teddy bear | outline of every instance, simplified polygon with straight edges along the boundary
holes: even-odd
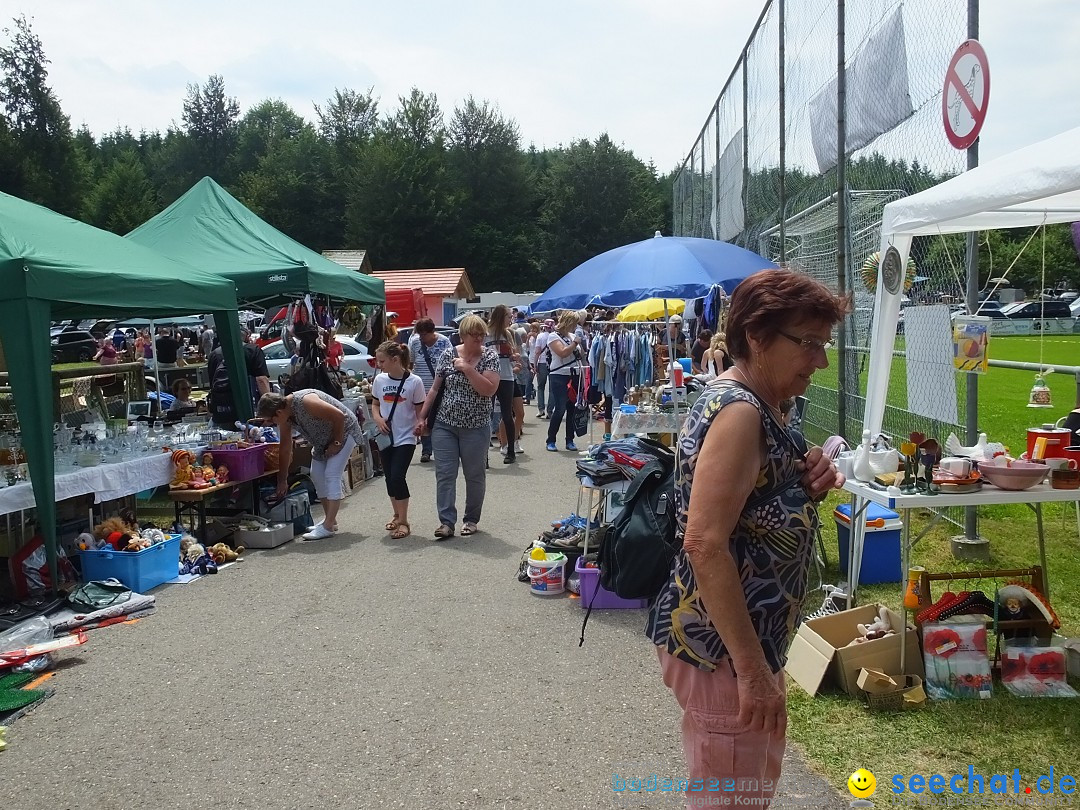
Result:
[[[854,639],[854,643],[862,643],[884,637],[893,633],[893,629],[888,614],[887,608],[882,605],[879,609],[879,614],[875,621],[867,625],[857,624],[856,628],[860,635]]]
[[[223,543],[219,542],[208,549],[208,553],[212,556],[216,563],[219,565],[236,560],[245,550],[243,546],[237,546],[235,550]]]
[[[94,536],[117,551],[124,549],[134,539],[139,539],[138,529],[127,524],[121,517],[116,516],[105,519],[94,528]]]

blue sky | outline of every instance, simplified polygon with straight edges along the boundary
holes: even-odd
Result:
[[[532,4],[475,0],[402,3],[330,0],[285,3],[271,0],[255,5],[203,0],[12,0],[2,22],[22,12],[29,16],[50,60],[50,82],[75,126],[85,123],[97,136],[124,124],[133,130],[162,129],[179,120],[187,85],[219,72],[244,111],[265,98],[282,98],[309,121],[314,119],[313,103],[324,102],[336,88],[373,89],[384,113],[413,87],[436,93],[446,115],[468,95],[493,102],[519,125],[524,145],[551,147],[604,132],[664,172],[683,162],[761,10],[761,3],[720,0],[556,0]],[[984,160],[1080,124],[1077,99],[1075,42],[1080,41],[1080,4],[1073,0],[982,0],[982,40],[992,64],[991,106],[981,145]],[[804,0],[788,0],[789,10]]]

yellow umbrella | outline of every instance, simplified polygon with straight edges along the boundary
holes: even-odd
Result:
[[[631,304],[622,309],[616,317],[617,320],[625,322],[659,321],[670,315],[681,314],[685,308],[685,300],[679,299],[648,298]]]

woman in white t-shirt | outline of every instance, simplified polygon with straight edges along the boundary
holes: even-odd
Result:
[[[408,347],[395,341],[386,341],[377,348],[376,359],[381,373],[376,376],[372,386],[373,401],[379,404],[372,414],[380,433],[378,440],[386,488],[393,507],[393,516],[384,526],[394,539],[403,539],[411,534],[408,518],[410,492],[405,478],[417,445],[416,428],[420,420],[420,412],[426,397],[424,384],[420,377],[410,371],[411,364]]]

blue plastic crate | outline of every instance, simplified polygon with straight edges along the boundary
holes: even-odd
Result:
[[[172,534],[166,541],[137,552],[114,551],[110,549],[80,551],[84,581],[101,580],[115,578],[136,593],[144,593],[161,584],[178,576],[180,535]]]

